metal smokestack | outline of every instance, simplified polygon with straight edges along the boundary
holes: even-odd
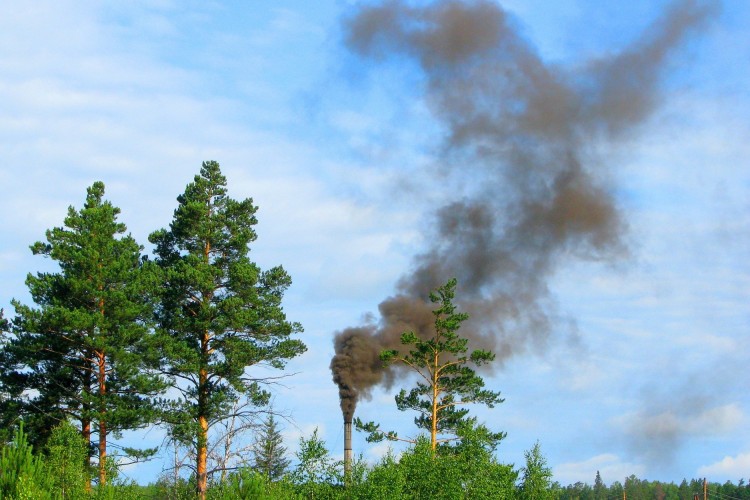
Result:
[[[348,477],[351,472],[352,462],[352,439],[351,437],[352,423],[351,419],[344,421],[344,468],[345,476]]]

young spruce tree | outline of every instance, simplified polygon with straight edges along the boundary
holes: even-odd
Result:
[[[277,426],[277,422],[272,411],[267,417],[255,439],[252,448],[254,469],[265,476],[270,480],[274,481],[280,479],[286,471],[291,461],[286,456],[287,451],[283,444],[283,438]]]
[[[99,483],[105,485],[108,435],[144,425],[152,416],[149,398],[162,388],[158,378],[143,367],[144,341],[149,333],[147,321],[152,314],[141,277],[141,248],[130,235],[124,235],[127,226],[116,220],[121,210],[104,199],[104,183],[96,182],[88,190],[83,209],[69,208],[63,226],[46,231],[46,242],[38,242],[31,246],[33,253],[51,258],[59,265],[59,272],[29,274],[26,282],[37,309],[13,300],[16,316],[13,321],[12,333],[0,357],[0,381],[8,396],[5,407],[27,423],[27,428],[38,436],[45,436],[59,423],[70,417],[80,422],[82,438],[88,443],[93,434],[97,435]]]
[[[483,380],[469,365],[479,366],[492,361],[495,355],[486,350],[474,350],[467,357],[468,339],[459,336],[458,331],[462,322],[469,318],[467,314],[457,312],[453,301],[455,294],[456,280],[452,279],[447,283],[430,294],[430,300],[438,306],[432,311],[435,317],[433,337],[422,339],[414,332],[405,332],[401,338],[401,343],[412,347],[406,354],[393,349],[383,351],[380,356],[385,364],[397,362],[403,364],[419,376],[416,386],[409,391],[402,389],[395,399],[397,407],[400,411],[411,410],[417,412],[415,423],[418,428],[428,431],[432,453],[436,452],[438,444],[453,441],[469,410],[461,407],[468,404],[483,404],[491,408],[503,401],[499,393],[485,389]],[[369,433],[368,441],[379,441],[385,438],[415,442],[409,439],[401,439],[393,432],[382,432],[374,422],[364,423],[358,418],[354,422],[356,427]],[[485,433],[490,441],[498,441],[504,437],[504,433]]]
[[[217,162],[203,162],[200,172],[177,199],[178,205],[169,228],[154,232],[149,240],[156,245],[156,261],[161,273],[161,298],[157,313],[165,374],[171,378],[173,386],[182,396],[171,401],[164,416],[172,436],[194,447],[196,458],[195,470],[198,496],[204,499],[207,486],[207,450],[212,425],[228,417],[237,398],[245,397],[258,406],[267,404],[270,394],[263,388],[263,380],[248,374],[246,368],[261,364],[282,368],[287,360],[305,352],[304,343],[289,336],[302,331],[301,325],[287,321],[281,305],[283,294],[292,281],[281,266],[263,272],[249,257],[249,244],[255,240],[256,208],[251,198],[239,201],[227,197],[225,179]]]

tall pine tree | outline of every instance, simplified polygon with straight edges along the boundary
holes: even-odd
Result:
[[[199,498],[204,498],[207,484],[207,455],[211,426],[229,416],[234,401],[244,396],[257,405],[266,405],[270,397],[261,380],[247,373],[247,368],[261,364],[281,369],[287,360],[305,352],[304,343],[289,336],[302,331],[300,324],[287,321],[281,305],[283,295],[292,280],[281,266],[263,272],[249,257],[249,244],[255,240],[256,208],[251,198],[239,201],[227,197],[225,179],[217,162],[203,162],[200,172],[177,199],[178,205],[169,228],[154,232],[149,240],[156,245],[156,261],[161,273],[161,300],[157,312],[164,364],[163,370],[181,396],[171,401],[164,416],[173,437],[193,445],[196,457],[195,471]]]
[[[17,412],[36,436],[43,436],[59,422],[71,417],[80,422],[82,436],[88,442],[96,434],[100,484],[105,484],[108,435],[143,425],[151,417],[149,398],[162,388],[158,378],[144,369],[142,356],[149,329],[147,321],[152,315],[141,277],[141,248],[127,232],[125,224],[117,221],[120,210],[104,199],[105,184],[97,182],[87,189],[86,202],[80,211],[70,206],[63,226],[46,231],[46,242],[38,242],[31,246],[32,253],[50,258],[59,265],[59,272],[29,274],[26,283],[36,308],[13,301],[16,312],[10,337],[2,353],[0,380],[9,397],[4,409]]]

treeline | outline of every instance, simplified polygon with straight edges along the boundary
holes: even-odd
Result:
[[[619,500],[623,499],[632,500],[691,500],[704,498],[704,479],[682,480],[679,484],[645,480],[640,479],[633,475],[625,478],[624,482],[615,481],[609,487],[603,483],[598,471],[592,485],[580,482],[564,487],[554,482],[550,489],[550,497],[559,500]],[[706,498],[714,500],[727,500],[750,499],[750,484],[746,484],[743,479],[736,484],[729,481],[723,484],[715,482],[706,482],[705,487]]]
[[[479,432],[467,431],[453,446],[443,446],[437,454],[432,453],[429,437],[425,436],[399,456],[388,453],[377,464],[369,465],[360,458],[353,463],[349,473],[343,474],[343,464],[333,459],[315,431],[311,437],[301,439],[295,465],[290,468],[284,447],[270,435],[264,444],[275,446],[257,448],[253,465],[234,469],[221,479],[217,476],[208,481],[204,496],[210,500],[243,499],[462,499],[577,500],[692,500],[703,497],[703,480],[684,480],[679,484],[642,480],[632,476],[606,487],[597,471],[593,487],[581,482],[566,487],[551,482],[552,474],[537,444],[525,454],[525,465],[519,469],[497,462],[493,449]],[[32,452],[22,429],[17,430],[12,442],[5,445],[0,453],[0,499],[47,499],[188,500],[196,497],[196,479],[166,473],[151,485],[141,485],[120,478],[116,467],[111,467],[108,484],[88,490],[85,479],[90,472],[80,460],[88,454],[86,444],[72,424],[64,423],[53,429],[45,449],[38,453]],[[750,498],[750,487],[741,481],[737,484],[708,483],[706,490],[708,499],[726,500]]]

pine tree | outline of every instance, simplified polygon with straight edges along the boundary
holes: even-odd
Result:
[[[287,360],[305,352],[303,342],[288,337],[303,330],[299,324],[287,321],[281,305],[282,296],[292,280],[280,265],[264,272],[248,258],[249,244],[255,240],[256,208],[251,198],[239,201],[227,197],[226,181],[217,162],[203,162],[200,172],[177,199],[178,205],[169,228],[154,232],[149,240],[156,245],[156,263],[160,271],[161,293],[157,314],[164,373],[170,378],[173,386],[182,396],[171,401],[163,416],[173,437],[191,445],[195,451],[198,496],[204,499],[207,485],[207,452],[211,426],[228,417],[234,402],[243,396],[256,405],[267,405],[270,396],[261,379],[251,377],[245,370],[260,363],[281,369]]]
[[[607,489],[604,484],[599,471],[597,470],[593,489],[594,495],[594,500],[602,500],[606,499],[607,493]]]
[[[273,413],[269,413],[254,441],[252,450],[254,461],[254,467],[256,471],[266,476],[271,480],[276,480],[282,477],[288,468],[290,461],[286,456],[287,450],[283,445],[283,439],[281,434],[277,427],[277,423]]]
[[[417,427],[429,431],[432,453],[436,451],[438,444],[454,440],[457,431],[468,413],[468,409],[459,407],[468,404],[483,404],[491,408],[503,401],[498,392],[484,389],[484,381],[469,365],[480,366],[493,360],[495,355],[486,350],[474,350],[467,357],[468,339],[460,337],[457,333],[461,325],[469,316],[464,313],[458,313],[453,302],[457,281],[453,279],[430,295],[430,300],[439,306],[432,312],[435,317],[433,336],[424,340],[414,332],[405,332],[401,338],[401,344],[413,346],[408,353],[402,354],[395,349],[381,352],[381,358],[385,364],[399,362],[419,375],[419,382],[408,392],[403,388],[396,397],[397,408],[402,411],[411,410],[416,411],[418,415],[414,420]],[[400,439],[394,432],[385,433],[379,430],[379,425],[372,422],[364,423],[356,418],[354,422],[356,427],[369,433],[368,441],[377,441],[387,438],[393,440]],[[505,433],[491,433],[492,440],[499,441],[504,437]],[[445,433],[451,436],[441,438]],[[415,440],[401,439],[411,442]]]
[[[23,493],[44,493],[49,490],[51,479],[41,458],[33,453],[22,424],[16,430],[13,440],[9,445],[4,446],[0,452],[0,498],[21,498]],[[29,495],[25,498],[34,498],[42,495]]]
[[[46,231],[46,243],[38,242],[31,246],[32,253],[50,258],[59,265],[60,272],[29,274],[26,282],[33,300],[39,307],[35,308],[13,301],[16,312],[12,327],[12,334],[2,352],[0,381],[9,395],[4,410],[16,412],[38,436],[40,446],[52,428],[69,417],[80,422],[82,436],[88,443],[94,433],[98,438],[99,483],[106,484],[107,439],[110,434],[144,425],[151,415],[148,396],[161,389],[158,379],[144,369],[142,353],[149,330],[147,321],[151,314],[141,276],[141,248],[130,235],[124,235],[127,226],[117,221],[120,210],[104,199],[104,183],[96,182],[87,191],[86,201],[81,211],[70,206],[63,226]]]

